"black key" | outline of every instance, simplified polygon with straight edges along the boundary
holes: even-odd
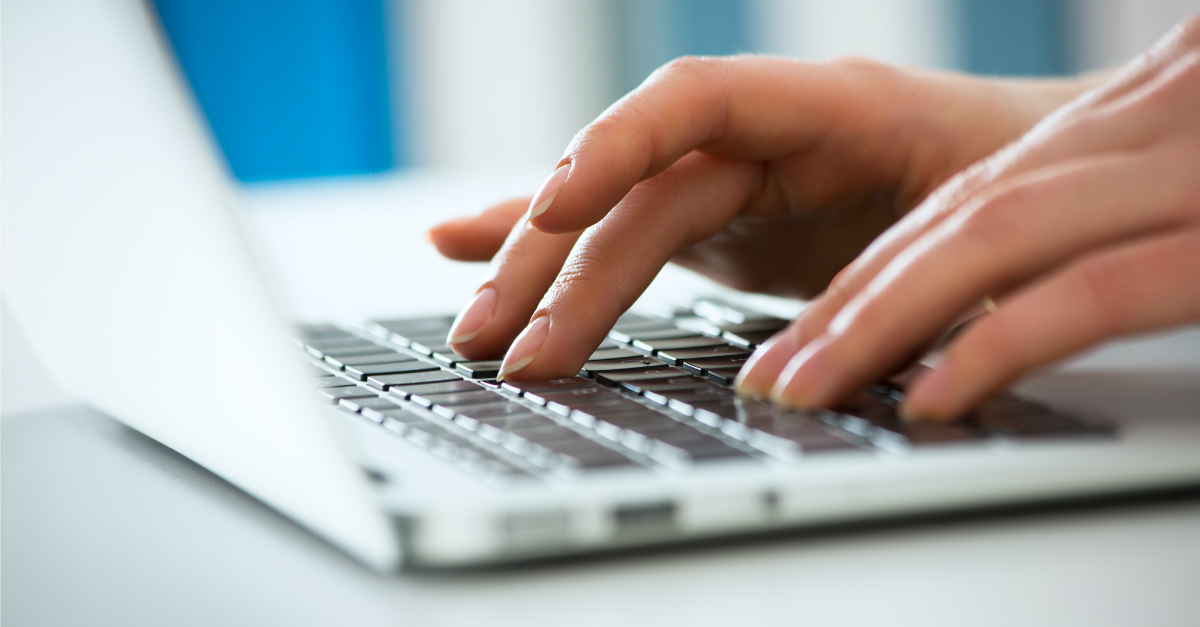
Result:
[[[596,417],[618,413],[642,412],[649,411],[640,404],[615,394],[606,397],[602,397],[587,401],[570,404],[563,402],[552,401],[547,407],[559,415],[570,416],[574,412],[581,412]]]
[[[743,322],[720,325],[719,327],[723,333],[737,333],[767,331],[776,332],[784,328],[788,325],[788,321],[783,319],[767,317],[762,319]]]
[[[355,346],[370,345],[374,346],[375,344],[369,340],[348,334],[321,339],[316,339],[305,342],[306,346],[321,351]]]
[[[658,351],[687,349],[722,346],[729,346],[719,339],[698,335],[687,337],[668,339],[647,340],[641,339],[635,340],[632,344],[635,349],[647,353],[654,353]]]
[[[506,382],[502,383],[502,388],[515,394],[522,394],[526,392],[534,392],[569,389],[579,387],[584,387],[595,386],[594,382],[588,380],[580,377],[572,377],[568,378],[539,381]]]
[[[461,376],[442,370],[417,372],[388,375],[370,376],[367,381],[368,385],[377,389],[387,390],[396,385],[404,385],[420,383],[431,383],[449,381],[461,381]]]
[[[631,350],[620,348],[612,348],[604,350],[597,350],[590,356],[588,361],[601,361],[617,359],[638,358],[640,354]]]
[[[698,359],[685,361],[682,365],[683,369],[697,375],[703,375],[710,371],[726,369],[740,369],[748,359],[748,355],[737,357],[721,357],[709,359]]]
[[[709,379],[719,384],[728,386],[734,383],[740,370],[740,367],[736,368],[730,368],[707,370],[704,375]]]
[[[321,396],[330,404],[337,404],[342,398],[367,398],[377,396],[374,392],[366,388],[358,386],[344,387],[325,388],[318,390]]]
[[[308,349],[309,353],[320,358],[386,354],[392,355],[397,354],[392,349],[374,344],[364,344],[338,348],[317,350],[310,346]]]
[[[434,361],[445,367],[453,367],[458,363],[466,360],[466,358],[455,352],[449,350],[445,351],[436,352],[431,355]]]
[[[433,342],[412,342],[409,347],[412,350],[427,355],[431,355],[437,353],[453,353],[452,349],[447,345],[444,344],[445,338],[441,338]]]
[[[416,372],[435,371],[438,367],[419,361],[413,360],[403,362],[367,365],[351,366],[346,368],[346,374],[351,377],[355,377],[361,381],[373,376]]]
[[[674,442],[670,444],[684,451],[695,460],[709,460],[739,458],[749,458],[746,453],[714,438],[708,436]]]
[[[380,408],[368,406],[361,406],[360,414],[376,422],[382,423],[387,417],[401,422],[420,423],[427,422],[426,419],[405,409],[393,406],[392,408]]]
[[[659,319],[648,318],[640,320],[631,320],[623,322],[619,321],[611,328],[615,330],[629,333],[632,332],[653,331],[671,328],[675,328],[671,321],[664,319]]]
[[[453,317],[441,316],[427,318],[387,320],[374,321],[371,324],[387,332],[390,338],[394,341],[406,345],[415,337],[425,337],[440,334],[445,338],[453,322]]]
[[[735,396],[733,391],[705,382],[705,387],[697,387],[663,390],[656,393],[672,401],[690,405],[700,403],[705,403],[726,398],[731,398]]]
[[[462,362],[457,364],[456,369],[459,373],[470,378],[495,378],[498,374],[503,361],[501,360],[490,360],[484,361]]]
[[[753,332],[740,332],[738,333],[726,332],[720,337],[731,344],[752,350],[775,335],[779,331],[757,331]]]
[[[528,408],[508,400],[501,398],[494,402],[464,406],[456,408],[456,413],[468,416],[482,422],[489,422],[489,418],[499,417],[522,414],[532,414]],[[548,421],[548,417],[542,419]]]
[[[348,366],[368,365],[384,363],[396,363],[415,360],[415,358],[394,351],[390,353],[380,353],[363,355],[345,356],[326,356],[325,361],[337,368],[342,369]]]
[[[657,358],[673,365],[679,365],[683,362],[706,359],[719,358],[749,357],[751,353],[743,348],[723,345],[700,348],[665,350],[660,351],[656,354]]]
[[[668,327],[656,330],[652,330],[624,332],[615,330],[609,332],[608,337],[617,342],[624,344],[629,344],[636,340],[641,340],[645,341],[652,340],[685,338],[699,335],[693,331],[681,329],[667,324]]]
[[[656,368],[629,370],[605,371],[597,374],[597,381],[607,386],[615,386],[624,381],[644,381],[654,379],[667,379],[689,374],[677,368],[660,366]]]
[[[384,409],[389,409],[398,407],[395,403],[385,397],[374,396],[370,397],[362,397],[344,398],[340,399],[338,403],[339,407],[355,412],[360,412],[363,408]]]
[[[455,408],[470,405],[493,402],[501,398],[493,392],[474,386],[475,390],[433,394],[411,394],[408,400],[426,407],[430,407],[435,404]]]
[[[483,389],[473,383],[459,379],[451,381],[428,383],[417,383],[393,385],[389,388],[389,393],[402,399],[408,398],[410,394],[418,394],[423,395],[473,391]]]
[[[713,383],[702,378],[689,375],[662,380],[652,380],[637,383],[637,389],[640,393],[655,392],[671,392],[701,388],[717,388]]]
[[[643,357],[634,358],[592,362],[586,362],[580,372],[587,376],[595,376],[601,372],[624,370],[641,370],[662,367],[662,363],[651,358]]]
[[[594,384],[587,386],[577,387],[566,390],[557,390],[533,392],[525,392],[524,398],[541,405],[546,405],[551,402],[556,402],[572,406],[596,400],[615,396],[610,390]]]
[[[618,327],[624,325],[650,322],[655,321],[662,321],[662,319],[660,318],[649,316],[627,311],[618,317],[617,321],[613,327]]]
[[[482,419],[478,419],[465,413],[461,413],[455,420],[455,422],[470,429],[468,420],[474,421],[476,431],[486,438],[496,441],[504,433],[553,425],[558,426],[553,421],[543,416],[531,413],[519,413],[486,417]]]
[[[606,339],[597,346],[596,350],[607,350],[611,349],[622,348],[618,343]]]

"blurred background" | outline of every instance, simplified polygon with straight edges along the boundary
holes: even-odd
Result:
[[[353,175],[417,168],[552,167],[573,135],[661,64],[683,54],[767,53],[812,60],[854,54],[898,64],[1002,75],[1047,76],[1118,65],[1152,43],[1173,24],[1200,10],[1200,0],[256,0],[153,0],[166,31],[236,177],[243,182]]]

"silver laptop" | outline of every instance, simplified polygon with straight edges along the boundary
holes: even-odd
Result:
[[[1133,405],[1096,403],[1112,388],[1076,378],[1047,379],[1034,386],[1041,401],[1003,396],[958,426],[907,426],[894,419],[904,382],[883,380],[833,412],[787,413],[733,395],[728,385],[749,352],[785,322],[726,301],[701,299],[661,316],[626,314],[576,378],[510,385],[495,382],[497,363],[464,361],[443,345],[450,317],[368,320],[348,325],[292,325],[273,297],[268,273],[242,230],[230,182],[146,5],[132,0],[63,3],[13,0],[4,4],[4,294],[40,356],[65,388],[114,417],[196,461],[379,571],[405,566],[448,567],[505,562],[878,518],[1200,484],[1200,410],[1188,404],[1200,382],[1195,370],[1158,387],[1184,394],[1171,399],[1141,398]]]

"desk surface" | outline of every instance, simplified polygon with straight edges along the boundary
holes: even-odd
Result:
[[[1048,625],[1200,624],[1200,499],[1178,499],[1100,508],[873,528],[505,570],[376,577],[314,537],[191,462],[89,408],[75,407],[5,415],[2,425],[3,622],[13,625],[238,625],[242,624],[469,625],[793,624]],[[452,186],[437,178],[384,180],[351,188],[336,184],[254,190],[249,197],[270,258],[277,260],[293,305],[306,318],[453,310],[470,294],[485,271],[484,267],[433,262],[432,249],[421,239],[421,227],[539,183],[537,174],[501,177],[472,186]],[[1114,361],[1110,349],[1078,361],[1084,365],[1116,364],[1122,367],[1196,365],[1200,330],[1143,344]],[[663,299],[697,281],[678,271],[660,285]],[[377,274],[354,272],[347,260],[384,271]],[[6,334],[6,395],[13,387]]]

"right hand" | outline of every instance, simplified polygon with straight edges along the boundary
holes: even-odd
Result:
[[[901,69],[858,59],[815,64],[776,58],[745,56],[725,58],[683,58],[664,66],[575,137],[556,171],[536,197],[503,202],[480,215],[435,226],[429,237],[443,254],[459,260],[492,260],[492,273],[450,332],[455,350],[472,359],[498,358],[508,348],[502,376],[516,381],[574,375],[617,318],[636,300],[666,262],[673,261],[738,289],[811,299],[872,240],[949,177],[1025,133],[1044,116],[1082,89],[1074,84],[987,81],[962,75]],[[529,219],[530,230],[521,217],[538,205],[544,212]]]

